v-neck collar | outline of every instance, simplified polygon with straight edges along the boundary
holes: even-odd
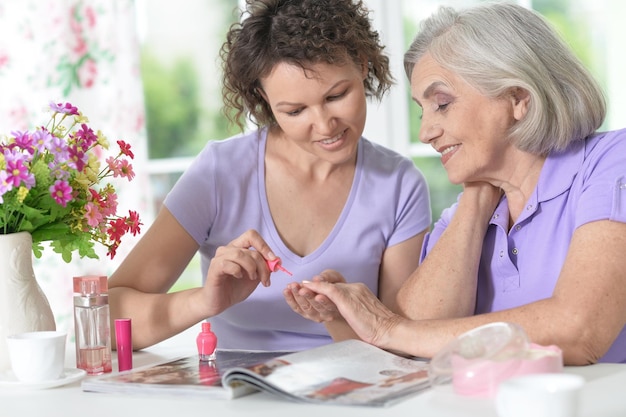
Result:
[[[344,224],[351,210],[359,185],[361,177],[363,162],[363,143],[361,137],[357,146],[357,152],[356,163],[352,185],[348,197],[337,221],[328,235],[320,245],[320,246],[308,255],[301,256],[291,251],[285,244],[279,234],[271,214],[267,197],[265,182],[265,159],[268,128],[261,129],[258,144],[258,161],[257,165],[258,169],[257,173],[259,188],[259,199],[261,203],[263,220],[271,234],[271,238],[278,247],[281,253],[285,255],[290,263],[294,263],[302,265],[312,262],[324,253],[332,243]]]

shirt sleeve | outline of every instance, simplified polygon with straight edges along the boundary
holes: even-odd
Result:
[[[216,195],[215,171],[216,163],[210,142],[181,176],[164,200],[164,204],[182,226],[194,239],[200,245],[205,241],[209,233],[216,211],[215,199],[210,197]]]
[[[458,200],[461,194],[457,195],[457,201],[453,205],[448,208],[444,209],[440,217],[435,223],[432,230],[426,235],[422,249],[420,260],[420,264],[422,263],[426,256],[432,249],[443,233],[449,224],[456,210],[458,204]]]
[[[388,246],[392,246],[410,238],[423,231],[429,228],[432,220],[429,189],[425,178],[420,170],[410,161],[406,162],[403,183],[400,188],[399,203],[397,207],[396,222],[394,230],[388,241]]]
[[[580,175],[584,175],[580,197],[577,203],[577,209],[575,219],[575,228],[590,222],[601,220],[609,220],[621,222],[626,222],[626,165],[625,161],[626,149],[626,130],[607,133],[596,140],[595,145],[586,151],[587,154]]]

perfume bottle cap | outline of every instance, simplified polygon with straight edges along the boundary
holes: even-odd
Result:
[[[73,282],[73,292],[84,296],[97,295],[102,294],[106,294],[108,290],[108,280],[106,276],[87,275],[89,276],[84,276],[74,277]]]

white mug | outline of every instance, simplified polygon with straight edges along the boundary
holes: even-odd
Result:
[[[502,382],[499,386],[496,395],[495,404],[498,417],[576,417],[578,413],[578,403],[581,389],[585,382],[583,376],[563,373],[548,373],[544,374],[534,374],[511,378]]]
[[[55,380],[63,376],[67,334],[62,332],[54,331],[35,331],[10,335],[6,338],[12,369],[17,379],[22,382],[29,383]]]

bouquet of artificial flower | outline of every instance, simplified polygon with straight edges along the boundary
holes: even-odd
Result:
[[[88,119],[75,107],[68,103],[50,103],[51,117],[47,125],[39,127],[33,132],[12,131],[9,137],[0,137],[0,234],[28,232],[32,235],[34,253],[37,258],[41,257],[43,249],[42,242],[49,241],[53,250],[61,254],[65,262],[70,262],[75,251],[82,257],[98,258],[93,246],[96,242],[109,248],[107,254],[113,259],[123,236],[127,233],[138,234],[141,226],[138,214],[130,210],[128,216],[117,216],[117,196],[115,188],[106,178],[121,177],[132,180],[135,175],[129,162],[134,156],[128,144],[121,140],[117,141],[119,152],[114,156],[109,156],[102,165],[103,151],[109,148],[108,140],[99,130],[96,134],[88,125]]]

